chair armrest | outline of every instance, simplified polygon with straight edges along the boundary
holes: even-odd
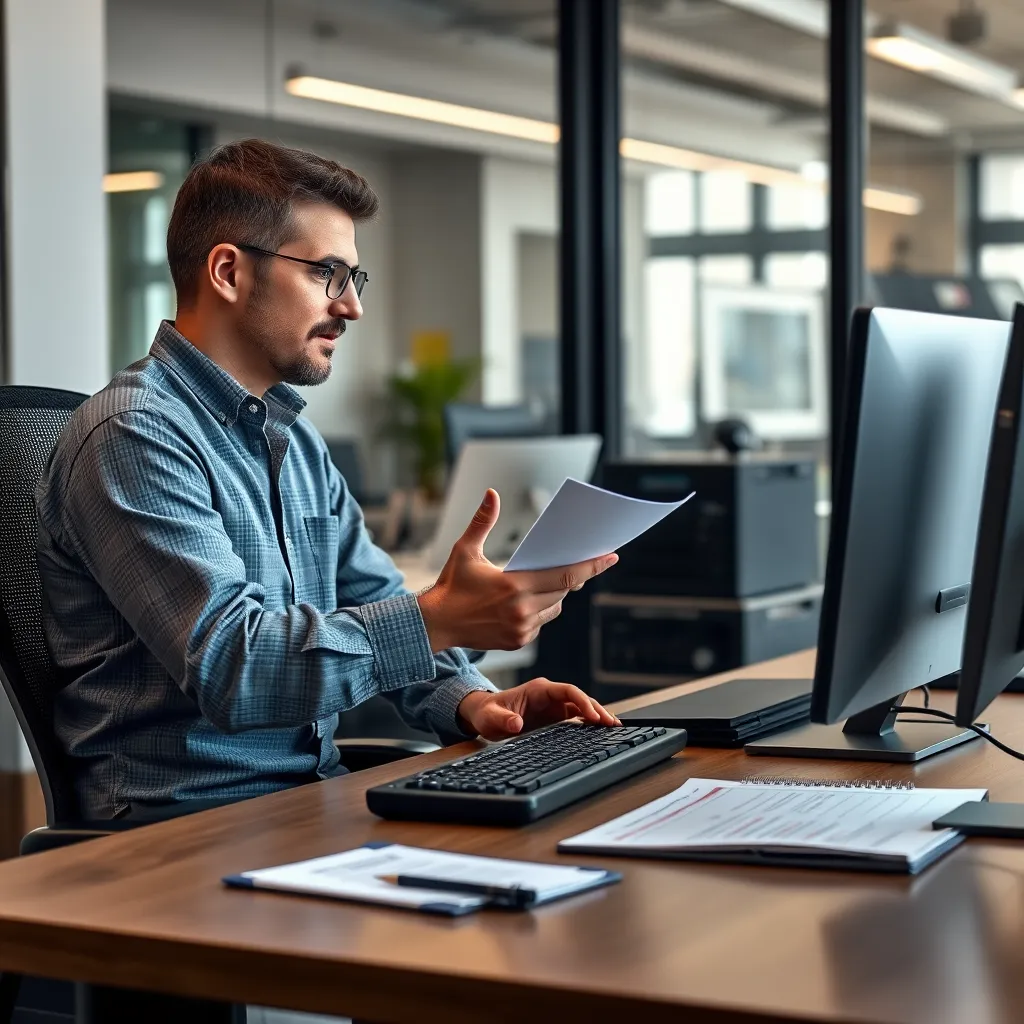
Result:
[[[24,856],[111,835],[134,827],[138,827],[138,823],[115,819],[107,821],[89,821],[66,823],[36,828],[22,838],[20,846],[20,855]]]
[[[437,744],[413,739],[381,738],[342,738],[334,741],[341,757],[342,764],[350,771],[357,771],[387,764],[400,760],[440,749]]]

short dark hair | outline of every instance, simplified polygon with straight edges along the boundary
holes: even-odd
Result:
[[[305,151],[282,147],[262,140],[248,139],[219,147],[192,167],[178,192],[170,220],[167,237],[168,260],[179,304],[194,301],[199,275],[213,246],[223,242],[246,243],[273,251],[291,239],[293,204],[307,202],[331,204],[349,214],[356,222],[373,217],[379,208],[379,199],[364,177],[336,162]]]

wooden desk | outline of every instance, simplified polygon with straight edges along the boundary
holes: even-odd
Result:
[[[556,861],[555,842],[673,789],[690,774],[738,779],[748,774],[913,779],[924,785],[988,786],[996,799],[1024,800],[1024,766],[979,740],[914,767],[748,758],[738,751],[687,750],[673,762],[531,827],[517,830],[381,822],[366,812],[365,787],[409,770],[409,763],[322,783],[0,866],[0,968],[206,997],[352,1015],[395,1024],[468,1024],[472,1022],[623,1022],[745,1024],[790,1021],[1000,1024],[1024,1018],[1024,844],[971,840],[918,878],[848,873],[592,858],[623,870],[622,884],[526,914],[487,913],[452,921],[405,912],[221,887],[221,875],[337,851],[371,839],[403,841],[463,851]],[[1024,747],[1024,697],[1002,696],[988,716],[997,735]],[[812,659],[805,653],[746,670],[747,676],[808,674]]]

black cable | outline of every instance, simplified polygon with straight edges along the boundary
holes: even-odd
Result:
[[[922,691],[924,703],[923,706],[926,709],[930,707],[930,703],[931,693],[929,685],[923,685],[917,688]]]
[[[891,711],[898,715],[903,714],[920,714],[933,716],[947,721],[956,724],[954,715],[941,710],[924,707],[898,705],[892,707]],[[962,727],[971,731],[1011,756],[1024,761],[1024,754],[1008,746],[975,724]]]

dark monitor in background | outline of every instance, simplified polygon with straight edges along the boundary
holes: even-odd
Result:
[[[1024,298],[1020,283],[1012,279],[950,276],[916,274],[903,271],[870,275],[869,288],[872,303],[881,306],[971,318],[1011,320],[1014,304]]]
[[[969,726],[1024,668],[1024,474],[1024,452],[1021,447],[1021,416],[1024,409],[1024,305],[1018,305],[1016,311],[991,437],[974,562],[972,590],[968,609],[956,714],[957,724]]]
[[[968,596],[992,423],[1006,358],[1009,330],[1008,323],[886,309],[863,309],[854,314],[845,407],[811,709],[812,725],[747,745],[748,753],[911,762],[973,738],[976,734],[942,722],[897,720],[894,708],[908,691],[960,670]]]
[[[548,433],[543,416],[526,404],[493,406],[465,403],[448,403],[443,411],[446,437],[446,453],[450,466],[454,464],[464,443],[471,439],[530,437],[542,436]]]
[[[365,510],[371,506],[385,505],[387,501],[387,494],[368,491],[359,444],[357,440],[346,438],[324,438],[332,461],[344,479],[351,495]]]

